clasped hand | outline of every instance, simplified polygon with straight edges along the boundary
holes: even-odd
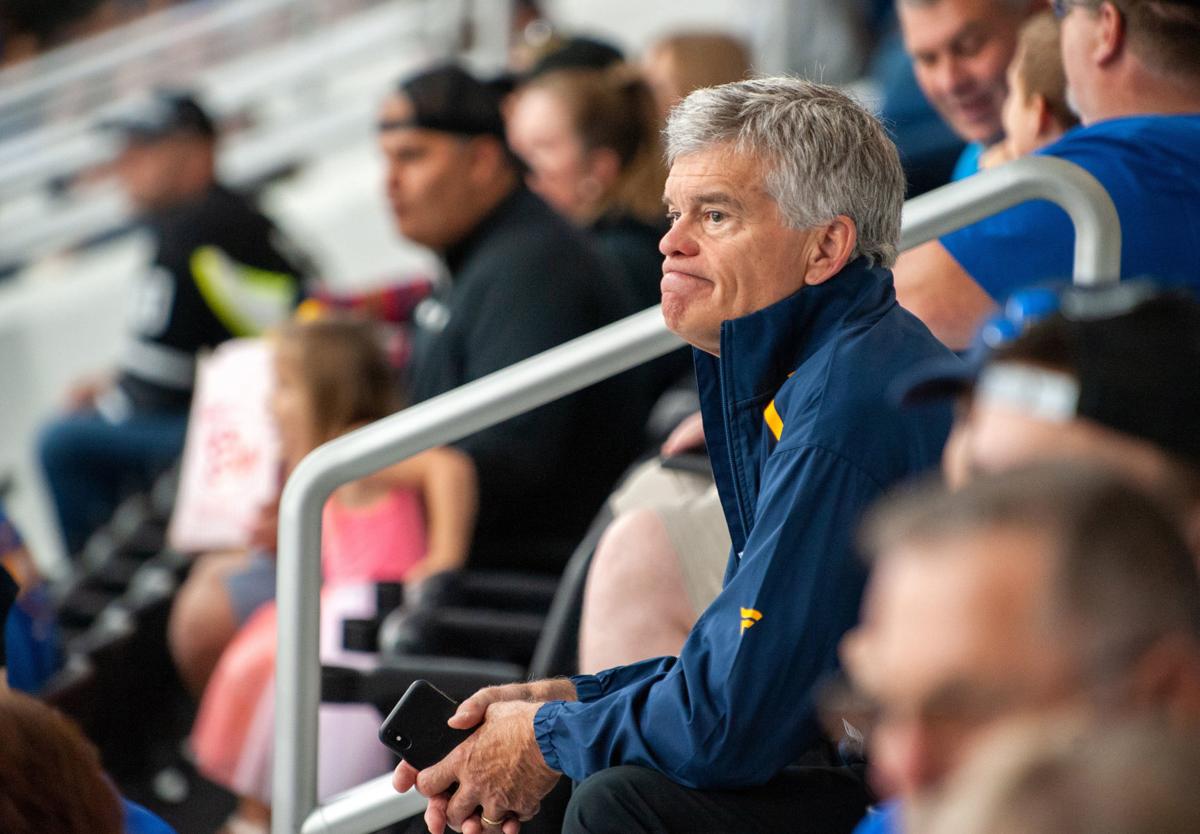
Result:
[[[533,719],[542,702],[549,700],[574,700],[575,692],[569,681],[558,680],[484,688],[462,703],[447,724],[457,729],[479,728],[444,759],[421,772],[402,761],[394,773],[393,784],[401,793],[413,787],[430,800],[424,818],[431,834],[444,834],[446,827],[468,834],[501,831],[505,834],[518,834],[521,824],[537,814],[541,800],[553,787],[561,775],[547,767],[534,735]]]

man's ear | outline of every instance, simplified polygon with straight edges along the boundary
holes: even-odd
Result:
[[[475,136],[468,140],[466,159],[467,171],[465,171],[470,181],[474,183],[483,184],[494,181],[499,169],[507,165],[506,152],[501,142],[493,136]]]
[[[1056,131],[1056,126],[1047,101],[1044,95],[1040,93],[1034,93],[1030,96],[1028,104],[1036,110],[1037,128],[1037,139],[1043,139]]]
[[[1110,0],[1100,4],[1096,11],[1098,22],[1097,36],[1093,48],[1093,58],[1098,66],[1107,66],[1121,56],[1126,47],[1126,24],[1124,16]]]
[[[1185,635],[1171,635],[1161,639],[1140,658],[1133,670],[1131,694],[1132,707],[1160,711],[1173,719],[1195,725],[1200,725],[1200,649],[1195,640]]]
[[[851,258],[857,243],[857,230],[855,222],[847,215],[838,215],[823,227],[815,230],[816,235],[808,254],[804,279],[806,285],[814,286],[823,283],[841,271]]]

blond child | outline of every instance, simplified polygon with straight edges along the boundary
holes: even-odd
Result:
[[[981,161],[984,168],[1029,154],[1055,141],[1080,122],[1068,104],[1065,75],[1061,59],[1059,22],[1050,11],[1033,15],[1021,28],[1016,52],[1008,70],[1008,93],[1002,112],[1005,139],[989,150]]]
[[[334,491],[324,509],[322,531],[321,656],[325,663],[368,666],[372,658],[340,648],[341,620],[374,616],[375,582],[413,582],[440,571],[457,568],[466,561],[478,499],[473,463],[462,453],[446,446],[426,451]],[[370,325],[350,320],[331,319],[288,325],[275,338],[276,385],[271,399],[285,467],[289,471],[309,452],[328,440],[393,413],[398,406],[392,375]],[[258,608],[223,652],[205,688],[192,740],[199,771],[241,796],[239,809],[222,830],[228,832],[265,831],[268,820],[276,617],[273,601]],[[372,743],[380,717],[366,705],[322,709],[322,732],[331,736],[323,748],[318,784],[324,797],[386,770],[391,760]]]

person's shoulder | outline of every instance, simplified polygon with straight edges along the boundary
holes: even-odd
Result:
[[[491,284],[498,278],[529,287],[561,286],[563,281],[578,285],[598,276],[608,277],[613,269],[595,241],[584,231],[575,227],[534,194],[524,190],[513,197],[505,213],[487,237],[476,250],[461,278],[468,279],[477,272]]]
[[[160,239],[183,245],[198,245],[210,242],[220,242],[221,238],[234,233],[239,237],[249,234],[269,235],[273,228],[272,224],[247,197],[219,185],[215,185],[201,194],[162,213],[158,224]]]
[[[1114,118],[1074,128],[1052,143],[1038,150],[1035,154],[1071,159],[1078,157],[1081,163],[1094,156],[1118,159],[1123,157],[1138,162],[1150,160],[1155,154],[1163,152],[1192,154],[1196,142],[1200,141],[1200,114],[1182,114],[1178,115],[1139,115]]]

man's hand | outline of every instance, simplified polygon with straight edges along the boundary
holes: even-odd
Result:
[[[537,803],[552,787],[559,776],[545,766],[540,750],[533,739],[533,717],[542,702],[553,700],[576,700],[577,696],[573,685],[569,680],[561,678],[484,688],[460,704],[454,716],[447,723],[458,729],[469,729],[478,725],[487,717],[490,722],[498,714],[497,722],[513,720],[504,713],[516,704],[528,711],[527,727],[532,748],[525,755],[539,767],[529,766],[533,777],[553,776],[543,791],[537,795],[532,812],[522,817],[515,805],[498,814],[489,813],[489,805],[483,804],[483,814],[492,820],[501,820],[508,816],[502,828],[504,834],[518,834],[520,823],[536,814]],[[429,781],[444,774],[439,768],[450,768],[452,773],[471,756],[485,730],[486,724],[440,763],[420,773],[406,762],[401,762],[394,772],[393,785],[398,792],[405,792],[416,786],[422,794],[431,797],[425,819],[431,831],[441,834],[449,820],[451,797],[442,789],[430,793],[428,789],[437,785]],[[468,834],[498,830],[493,826],[485,826],[474,812],[479,800],[469,809],[472,815],[462,819],[462,830]],[[510,763],[511,770],[501,774],[510,782],[518,772]],[[454,776],[445,786],[460,781],[459,776]],[[487,732],[490,739],[496,731],[494,727]],[[464,796],[460,789],[454,797]],[[541,784],[542,780],[532,778],[533,782]],[[485,783],[484,788],[491,789],[492,785]]]
[[[66,396],[66,409],[72,412],[89,410],[94,407],[97,399],[102,393],[114,384],[114,376],[110,374],[104,374],[77,381],[69,390]]]
[[[501,831],[505,834],[516,834],[520,823],[532,818],[540,808],[540,801],[556,784],[560,775],[547,766],[535,738],[532,721],[541,703],[522,701],[493,702],[486,710],[486,719],[474,733],[441,762],[416,774],[416,790],[431,799],[424,820],[432,834],[443,834],[447,825],[466,834]],[[402,763],[394,778],[394,785],[402,791],[411,785],[412,768]],[[447,793],[457,783],[453,794]]]
[[[481,723],[490,705],[503,702],[518,701],[541,703],[554,700],[572,701],[577,700],[577,695],[573,684],[567,678],[555,678],[525,683],[487,687],[480,690],[460,704],[455,714],[447,721],[448,725],[456,729],[469,729]]]

